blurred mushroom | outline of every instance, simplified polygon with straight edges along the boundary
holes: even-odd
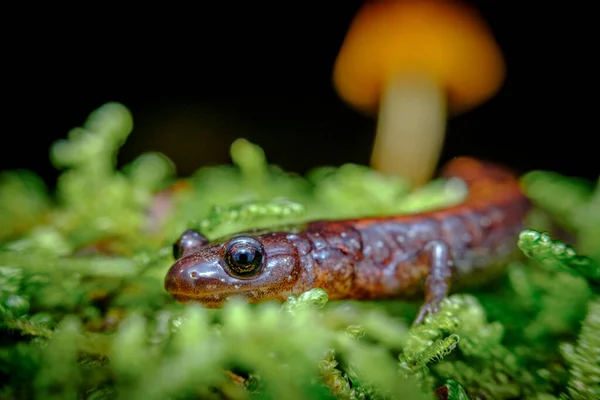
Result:
[[[486,24],[473,8],[450,0],[384,0],[365,3],[351,24],[334,67],[333,82],[341,98],[359,111],[369,114],[378,114],[378,123],[371,161],[372,167],[384,173],[400,175],[410,178],[414,185],[422,185],[430,179],[435,169],[444,140],[447,115],[463,112],[475,107],[493,96],[503,84],[505,67],[501,52]]]

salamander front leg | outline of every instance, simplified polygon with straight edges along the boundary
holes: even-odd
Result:
[[[452,271],[452,266],[449,246],[443,241],[436,240],[428,243],[421,251],[419,255],[420,260],[429,266],[429,272],[425,284],[425,301],[413,323],[414,326],[422,323],[426,315],[431,314],[436,314],[439,310],[440,303],[449,294]]]

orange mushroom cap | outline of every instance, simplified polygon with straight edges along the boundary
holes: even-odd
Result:
[[[367,3],[356,16],[349,29],[335,64],[333,78],[334,84],[341,98],[357,109],[369,114],[377,111],[382,87],[388,79],[403,73],[426,74],[446,90],[449,110],[454,113],[465,111],[478,105],[494,95],[500,88],[505,76],[505,66],[501,52],[486,24],[474,9],[451,0],[384,0]]]

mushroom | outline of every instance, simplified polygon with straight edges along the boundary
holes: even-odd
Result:
[[[373,115],[378,114],[378,121],[371,159],[371,166],[380,172],[404,176],[416,186],[426,183],[434,173],[444,140],[447,116],[467,111],[488,100],[500,89],[506,74],[502,54],[492,34],[478,13],[469,6],[449,0],[380,0],[366,3],[352,21],[335,63],[333,74],[334,86],[342,99],[361,112]]]

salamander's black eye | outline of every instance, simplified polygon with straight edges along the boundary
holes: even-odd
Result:
[[[263,264],[264,252],[262,244],[254,238],[248,237],[237,237],[230,240],[226,245],[224,249],[224,260],[229,271],[234,275],[241,278],[253,276],[261,270]]]
[[[179,239],[174,243],[173,248],[173,255],[176,260],[182,257],[190,254],[209,243],[208,239],[199,232],[195,230],[190,229],[183,232]]]

